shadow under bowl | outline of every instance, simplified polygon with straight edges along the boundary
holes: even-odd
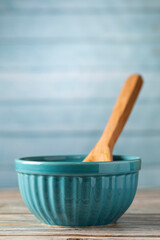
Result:
[[[29,209],[41,222],[52,225],[69,226],[89,226],[104,225],[112,223],[118,220],[128,208],[131,204],[134,198],[136,192],[138,180],[138,175],[141,165],[141,161],[139,157],[129,156],[114,156],[112,162],[82,162],[86,155],[72,155],[68,156],[49,156],[29,157],[17,159],[15,161],[15,168],[18,173],[18,180],[20,192],[25,203]]]

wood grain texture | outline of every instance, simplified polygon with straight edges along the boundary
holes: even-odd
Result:
[[[92,240],[96,239],[101,240],[105,239],[114,240],[118,240],[116,239],[122,240],[126,239],[133,240],[135,239],[140,240],[146,240],[146,237],[128,237],[130,238],[123,236],[125,237],[106,237],[102,236],[104,237],[98,237],[100,236],[96,237],[92,236],[83,237],[79,236],[77,239],[76,235],[72,235],[70,238],[70,236],[64,237],[66,236],[62,237],[56,236],[57,237],[49,236],[23,236],[23,239],[26,240],[38,240],[36,239],[44,240],[42,239],[51,240],[55,239],[62,240],[89,240],[94,239]],[[22,236],[16,236],[15,238],[12,236],[0,236],[0,239],[2,240],[19,239],[17,240],[21,239],[20,240],[22,239]],[[147,235],[147,240],[153,240],[154,238],[152,237],[148,237]],[[158,239],[160,239],[159,237],[155,237],[155,239],[160,240]]]
[[[16,190],[9,191],[1,190],[0,193],[0,239],[20,239],[22,238],[27,240],[34,239],[54,239],[98,239],[156,239],[160,238],[160,210],[160,190],[144,191],[138,191],[135,198],[134,202],[128,210],[120,219],[116,224],[112,224],[107,226],[93,227],[88,227],[80,228],[51,226],[40,223],[28,210],[22,200],[18,191]]]
[[[74,44],[70,45],[50,45],[43,46],[37,43],[35,46],[25,45],[26,46],[16,45],[0,45],[0,71],[35,71],[39,69],[46,71],[57,70],[61,71],[69,69],[92,70],[105,70],[138,72],[144,71],[159,71],[160,63],[160,44],[157,43],[146,45],[143,43],[137,45],[129,44],[127,43],[121,46],[112,43],[101,46],[95,44],[91,45],[86,43],[81,45]],[[121,53],[120,55],[119,49],[121,49]],[[9,54],[11,51],[12,55]]]
[[[160,37],[159,22],[159,12],[149,12],[146,17],[145,11],[141,12],[133,13],[133,8],[129,10],[127,7],[125,11],[117,11],[121,9],[116,7],[115,12],[110,9],[106,13],[102,11],[99,14],[84,14],[84,12],[80,15],[76,13],[66,14],[56,14],[53,8],[51,15],[48,10],[46,13],[41,7],[38,15],[37,5],[33,15],[31,5],[30,7],[30,12],[28,8],[28,14],[24,13],[24,11],[18,13],[13,10],[6,13],[1,10],[0,21],[0,26],[1,30],[0,41],[1,44],[6,44],[10,43],[14,44],[18,43],[22,45],[30,44],[34,45],[38,42],[42,44],[58,44],[66,43],[64,44],[79,43],[97,43],[102,44],[113,41],[113,42],[121,44],[125,42],[138,43],[143,41],[151,43],[152,41],[157,42]],[[57,24],[60,26],[57,28]],[[110,27],[112,23],[112,28]],[[103,7],[100,8],[103,10]]]
[[[37,72],[4,72],[0,72],[0,90],[1,88],[0,103],[1,105],[7,103],[17,104],[17,105],[22,103],[27,104],[39,104],[46,104],[50,102],[53,103],[53,100],[60,100],[63,104],[67,100],[76,100],[75,104],[82,99],[85,103],[89,103],[98,104],[103,104],[104,99],[106,105],[110,104],[110,100],[111,101],[115,100],[120,90],[123,85],[124,80],[131,74],[130,71],[93,71],[82,71],[78,70],[62,71],[41,72],[40,70]],[[146,72],[142,71],[142,75],[145,81],[145,84],[139,100],[142,105],[146,103],[151,104],[156,104],[160,98],[159,95],[160,82],[159,80],[160,76],[160,72]],[[34,91],[35,87],[39,91]]]
[[[157,0],[152,1],[150,0],[146,0],[145,2],[142,0],[136,0],[130,4],[127,0],[122,0],[120,4],[119,2],[118,5],[116,0],[107,0],[107,2],[104,0],[100,0],[98,4],[96,0],[93,0],[93,6],[97,6],[96,7],[103,5],[107,6],[124,7],[126,6],[131,7],[136,6],[140,7],[141,6],[146,7],[151,5],[156,6],[158,5],[159,7],[159,1]],[[60,3],[61,8],[63,6],[67,8],[69,8],[71,5],[76,7],[83,6],[85,7],[90,6],[90,0],[82,0],[80,4],[78,0],[68,0],[68,2],[67,4],[65,0],[63,0],[59,3],[58,4],[56,0],[50,1],[52,0],[46,0],[45,4],[42,0],[40,0],[41,6],[41,8],[51,7],[49,6],[53,5],[55,6],[57,3],[58,7]],[[34,0],[31,2],[24,2],[19,0],[15,0],[14,3],[9,5],[13,7],[22,7],[24,8],[32,6],[31,7],[33,8],[38,6],[36,4],[40,1],[38,0]],[[7,5],[11,2],[8,0],[2,0],[2,6],[9,6]]]
[[[160,23],[160,0],[137,0],[130,2],[126,0],[117,1],[113,0],[89,0],[47,1],[37,0],[22,1],[0,0],[0,7],[0,143],[0,187],[17,187],[16,175],[14,171],[14,158],[26,155],[88,153],[96,143],[104,128],[123,82],[132,72],[140,72],[144,78],[145,84],[142,93],[122,135],[121,139],[116,144],[115,153],[141,155],[143,162],[140,178],[140,186],[153,186],[159,187],[159,161],[160,129],[159,124],[160,120],[159,107],[160,97],[159,93],[160,85]],[[6,177],[9,173],[10,178]]]
[[[30,130],[51,129],[86,130],[102,130],[110,114],[124,80],[127,76],[125,72],[118,75],[118,73],[95,73],[82,73],[76,72],[70,73],[64,72],[66,73],[44,74],[1,74],[0,81],[0,87],[1,91],[0,100],[0,122],[1,124],[0,129],[11,131],[12,130],[17,131]],[[144,74],[145,83],[139,99],[126,127],[126,129],[142,130],[155,129],[158,135],[158,130],[160,118],[159,111],[159,91],[160,85],[159,78],[159,74]],[[39,91],[34,91],[37,87]],[[148,124],[152,122],[152,126]]]
[[[16,133],[25,131],[36,133],[37,131],[41,132],[46,131],[72,131],[78,132],[88,131],[88,132],[92,131],[96,133],[101,132],[104,128],[107,121],[110,115],[116,99],[113,99],[108,103],[107,99],[94,104],[94,99],[92,103],[81,100],[76,103],[76,100],[67,101],[67,100],[63,102],[55,100],[46,103],[40,100],[36,102],[32,101],[25,104],[26,103],[13,104],[15,103],[0,105],[0,113],[1,111],[0,120],[0,133],[7,132]],[[126,126],[126,133],[128,130],[128,135],[140,135],[145,136],[145,132],[155,133],[158,137],[160,128],[159,125],[160,117],[158,113],[159,109],[159,103],[151,104],[141,104],[143,105],[137,103],[136,107],[133,111]],[[152,125],[148,125],[148,122],[152,122]],[[1,136],[5,136],[2,133]],[[131,131],[135,130],[135,132]]]
[[[18,0],[15,0],[14,3],[11,3],[10,0],[1,0],[1,9],[29,9],[29,10],[33,9],[37,9],[37,5],[41,9],[46,9],[52,7],[67,8],[65,9],[76,8],[89,8],[93,7],[100,8],[106,7],[110,8],[111,7],[123,9],[130,8],[128,9],[136,8],[146,10],[146,9],[151,7],[155,10],[160,7],[160,5],[159,0],[153,0],[155,1],[148,0],[142,1],[144,0],[136,0],[133,2],[129,2],[125,0],[120,0],[122,1],[117,3],[117,1],[115,0],[108,0],[106,1],[102,0],[98,1],[94,0],[92,2],[92,6],[90,0],[83,0],[80,2],[77,0],[68,0],[67,2],[64,0],[60,0],[62,1],[58,2],[55,0],[52,1],[50,0],[43,1],[35,0],[27,2],[22,1]]]

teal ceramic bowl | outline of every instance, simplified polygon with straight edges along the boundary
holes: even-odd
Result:
[[[15,166],[18,176],[19,188],[23,199],[25,203],[30,210],[41,222],[52,225],[71,226],[89,226],[104,225],[112,223],[118,220],[123,213],[128,209],[134,198],[136,192],[138,180],[138,173],[140,169],[141,162],[140,158],[131,156],[114,156],[114,161],[110,162],[99,162],[93,163],[82,162],[86,155],[77,155],[75,156],[50,156],[28,157],[15,160]]]

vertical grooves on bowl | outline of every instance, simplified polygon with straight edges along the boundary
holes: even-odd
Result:
[[[73,226],[76,221],[76,213],[77,215],[76,210],[77,204],[76,200],[77,192],[77,180],[78,182],[77,178],[73,177],[69,177],[68,180],[68,187],[69,185],[67,193],[68,196],[67,199],[68,202],[67,207],[68,220],[69,218],[68,224],[68,226],[70,222],[70,226]]]
[[[137,189],[138,177],[138,173],[132,173],[131,176],[132,176],[131,181],[132,182],[131,185],[132,192],[131,190],[130,198],[127,205],[129,206],[127,207],[129,207],[133,200]]]
[[[50,224],[54,224],[54,219],[51,208],[50,202],[49,200],[50,190],[48,182],[50,182],[50,179],[54,177],[52,176],[43,176],[43,178],[41,184],[42,185],[44,190],[43,190],[42,194],[43,202],[44,206],[43,207],[45,210],[48,217],[48,223]]]
[[[28,190],[26,178],[26,174],[23,174],[21,175],[22,179],[21,177],[22,183],[23,193],[24,195],[23,196],[25,200],[27,206],[30,210],[32,213],[32,207],[30,205],[30,198]]]
[[[74,205],[74,220],[77,226],[86,226],[87,224],[89,212],[90,205],[89,205],[91,197],[91,177],[76,177],[75,182],[73,177],[74,184],[73,193]]]
[[[36,205],[39,210],[40,213],[41,211],[41,220],[44,221],[45,219],[45,223],[49,223],[47,221],[47,217],[45,213],[41,204],[40,194],[39,187],[39,180],[40,176],[35,176],[34,181],[34,186],[33,184],[34,189],[33,187],[34,193],[34,198]]]
[[[65,225],[72,226],[77,225],[79,224],[79,220],[81,217],[81,213],[83,208],[82,205],[82,189],[83,191],[82,182],[82,178],[80,177],[65,177],[65,181],[64,190],[63,190],[65,198],[64,199],[64,204],[63,209],[65,213]],[[79,185],[81,185],[81,186],[79,189]]]
[[[24,196],[24,191],[23,182],[23,178],[22,173],[18,173],[18,183],[20,192],[23,199],[26,204],[27,204],[26,198]]]
[[[31,176],[30,177],[30,195],[32,199],[32,200],[34,203],[34,207],[39,219],[44,222],[47,223],[43,213],[43,211],[40,207],[39,200],[37,197],[37,193],[38,189],[37,182],[38,176],[33,175]]]
[[[24,192],[28,205],[29,208],[32,212],[32,208],[30,202],[30,197],[28,189],[29,187],[28,188],[28,183],[27,174],[24,174],[23,177],[23,184],[25,187]]]
[[[84,223],[87,227],[87,224],[89,227],[90,223],[91,213],[93,209],[94,202],[93,195],[93,186],[91,185],[95,184],[96,180],[95,181],[95,177],[91,177],[87,178],[87,183],[89,186],[88,190],[87,188],[86,195],[85,202],[87,202],[88,206],[88,208],[86,208],[86,218]],[[87,194],[87,190],[88,192],[90,194]]]
[[[24,186],[25,186],[24,183],[24,174],[22,173],[18,173],[18,182],[21,194],[24,201],[27,206],[29,206],[27,197]]]
[[[20,183],[20,189],[22,196],[24,200],[24,201],[28,207],[29,209],[29,205],[27,196],[26,191],[24,187],[25,186],[24,179],[24,174],[19,173],[20,180],[19,185]]]
[[[131,203],[133,199],[133,192],[135,192],[136,188],[135,190],[134,181],[134,174],[130,174],[126,175],[128,176],[128,182],[130,182],[130,185],[127,187],[129,187],[128,196],[125,206],[123,210],[123,212],[121,211],[123,213],[120,214],[122,214],[127,210]]]
[[[35,189],[32,189],[32,184],[33,180],[32,180],[34,176],[32,175],[27,175],[27,179],[28,187],[27,191],[28,193],[28,197],[29,197],[32,208],[32,210],[36,217],[40,219],[39,211],[38,213],[37,210],[35,202],[33,196],[33,191],[35,191]]]
[[[49,188],[48,195],[48,203],[50,207],[50,211],[53,219],[53,223],[56,224],[58,224],[58,219],[57,221],[58,215],[56,204],[57,201],[55,201],[54,189],[55,189],[54,187],[56,179],[56,177],[50,176],[48,179],[47,184],[48,182],[48,190]]]
[[[134,187],[132,179],[133,181],[133,174],[127,174],[126,176],[127,180],[126,185],[126,190],[125,194],[126,192],[126,198],[125,196],[123,206],[119,214],[120,216],[127,210],[130,205],[130,203],[132,200],[132,194]],[[128,184],[128,188],[127,186],[127,183],[130,183],[132,184]],[[118,215],[117,218],[119,217]]]
[[[117,184],[118,188],[117,191],[116,195],[117,193],[117,198],[116,198],[117,200],[112,213],[110,217],[111,221],[111,222],[116,220],[114,219],[116,218],[117,220],[116,215],[117,217],[118,212],[121,212],[121,206],[123,205],[123,201],[125,201],[126,195],[126,175],[119,175],[121,176],[117,176]]]
[[[103,225],[107,223],[105,221],[106,215],[110,214],[109,213],[108,210],[110,206],[110,201],[113,197],[111,193],[112,187],[112,181],[111,177],[105,176],[101,177],[103,178],[103,189],[102,193],[103,191],[101,202],[99,204],[99,213],[97,214],[97,218],[95,223],[93,224],[97,225],[101,225],[99,224]]]
[[[78,207],[77,202],[78,195],[77,186],[77,178],[75,177],[72,178],[72,182],[71,187],[72,185],[71,194],[71,204],[72,202],[71,210],[73,214],[73,223],[75,223],[76,225],[77,221],[77,211],[76,213],[77,209],[77,205]]]
[[[107,224],[117,220],[127,209],[132,202],[136,191],[138,179],[138,172],[124,175],[108,176],[88,176],[84,177],[78,176],[74,177],[60,176],[49,176],[18,173],[19,187],[23,198],[26,204],[33,214],[41,221],[48,224],[67,226],[90,226]]]
[[[28,203],[28,206],[32,213],[33,212],[34,213],[35,212],[33,206],[32,207],[32,202],[33,202],[30,195],[30,188],[29,179],[29,175],[25,174],[24,175],[24,179],[23,177],[24,183],[26,187],[24,191],[25,191]]]
[[[87,194],[88,194],[87,192],[84,196],[83,191],[83,186],[85,190],[85,193],[87,188],[86,186],[86,182],[88,185],[88,177],[84,178],[80,177],[75,177],[77,178],[73,178],[73,187],[72,198],[74,202],[72,210],[73,211],[73,215],[74,219],[72,225],[78,226],[79,225],[84,225],[86,221],[87,210],[89,210],[86,207],[84,212],[84,205],[87,200],[88,202]],[[85,219],[84,217],[85,215]]]
[[[78,178],[77,187],[77,191],[78,195],[77,200],[78,205],[77,205],[75,210],[79,212],[78,214],[76,223],[82,226],[87,225],[88,211],[88,204],[90,197],[90,184],[91,178],[90,181],[88,177],[80,177]],[[82,186],[78,188],[78,185]]]
[[[60,199],[60,203],[62,216],[64,224],[65,226],[66,224],[69,225],[70,221],[70,219],[67,213],[68,210],[66,200],[67,202],[67,189],[68,191],[67,186],[68,186],[67,184],[68,180],[67,182],[68,178],[66,177],[61,177],[61,184],[58,186],[60,187],[59,190],[61,194]]]
[[[118,209],[117,213],[115,217],[115,220],[118,220],[121,215],[126,211],[129,205],[128,204],[129,198],[130,200],[130,195],[132,190],[132,186],[130,186],[130,181],[132,177],[131,174],[127,174],[126,176],[125,174],[125,185],[123,187],[123,195],[122,202],[121,202],[119,210]]]
[[[110,215],[112,212],[116,203],[117,186],[117,177],[113,176],[109,177],[109,182],[110,194],[111,194],[110,198],[108,202],[108,211],[107,211],[105,216],[104,217],[104,224],[107,224],[108,222],[108,217],[110,220]]]
[[[106,195],[106,190],[105,185],[106,187],[106,181],[108,178],[104,176],[102,176],[101,192],[100,196],[100,200],[98,205],[99,209],[97,213],[97,218],[96,216],[94,223],[92,224],[97,225],[99,221],[99,216],[102,216],[102,214],[104,210],[105,203],[106,197],[107,193]]]
[[[137,191],[136,190],[135,186],[134,185],[134,181],[133,177],[134,178],[133,174],[128,174],[127,177],[127,182],[128,182],[130,183],[127,189],[130,191],[127,191],[128,195],[125,199],[126,199],[123,209],[121,209],[121,211],[119,215],[121,214],[122,215],[128,208],[133,200],[133,192]]]
[[[117,212],[116,219],[117,220],[120,216],[124,214],[124,213],[128,208],[131,204],[134,198],[134,196],[136,192],[137,186],[136,182],[137,180],[137,176],[135,176],[139,173],[135,173],[131,174],[127,174],[126,177],[126,185],[125,189],[126,189],[125,193],[125,197],[123,197],[123,201],[121,209]],[[128,183],[128,187],[127,185]]]
[[[97,221],[99,210],[102,198],[103,192],[102,184],[103,182],[103,177],[92,177],[91,180],[91,190],[90,201],[89,203],[90,207],[88,209],[88,218],[86,224],[87,226],[91,225],[95,222]]]
[[[57,217],[57,221],[58,225],[60,225],[64,224],[63,214],[61,206],[61,200],[62,196],[61,191],[61,177],[53,177],[53,183],[52,181],[53,185],[53,205],[55,206],[54,210],[55,208],[55,212]]]
[[[101,179],[101,186],[98,187],[101,189],[99,195],[99,201],[96,202],[98,208],[97,209],[96,215],[94,220],[92,224],[95,225],[97,225],[99,220],[99,216],[101,216],[101,214],[104,210],[105,201],[106,191],[105,186],[107,178],[108,177],[102,176]]]
[[[39,202],[40,206],[43,211],[44,214],[47,221],[47,223],[51,223],[52,222],[50,214],[48,209],[48,205],[46,201],[46,200],[48,197],[48,191],[46,182],[48,179],[48,177],[43,176],[39,176],[38,179],[38,192]]]

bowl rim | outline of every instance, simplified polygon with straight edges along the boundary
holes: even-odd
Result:
[[[113,161],[109,162],[82,162],[86,155],[84,154],[77,155],[68,155],[40,156],[36,156],[19,158],[15,160],[15,168],[17,172],[22,173],[28,174],[45,175],[68,176],[92,176],[98,175],[96,176],[107,175],[119,175],[132,173],[137,172],[141,169],[141,161],[140,157],[136,156],[118,155],[113,155]]]

